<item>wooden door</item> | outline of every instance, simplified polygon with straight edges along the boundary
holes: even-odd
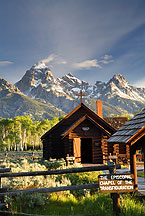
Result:
[[[81,163],[81,147],[80,138],[74,138],[73,141],[73,147],[75,159],[76,162]]]

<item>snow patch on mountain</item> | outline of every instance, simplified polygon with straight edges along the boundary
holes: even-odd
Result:
[[[42,74],[41,70],[47,68],[49,67],[45,64],[45,63],[41,61],[42,62],[39,62],[35,64],[33,65],[35,66],[32,66],[35,70],[39,70],[40,69],[39,73],[40,71]]]
[[[121,74],[118,74],[114,75],[112,79],[107,83],[105,91],[108,91],[108,93],[110,88],[110,95],[112,95],[112,97],[116,95],[117,95],[122,98],[126,98],[126,99],[138,101],[143,102],[145,102],[145,93],[144,96],[141,92],[141,89],[139,89],[133,86],[128,82],[127,81]]]

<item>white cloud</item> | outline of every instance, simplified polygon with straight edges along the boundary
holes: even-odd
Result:
[[[112,60],[100,60],[99,62],[103,63],[104,64],[108,64],[112,62],[114,62],[113,58]]]
[[[105,65],[110,63],[114,61],[112,58],[112,55],[108,55],[106,54],[102,57],[100,57],[104,59],[100,60],[95,59],[91,60],[88,60],[82,61],[78,63],[75,63],[72,65],[74,69],[89,69],[94,67],[98,68],[102,68],[103,63]],[[99,64],[101,63],[102,65]]]
[[[0,66],[7,66],[11,64],[13,64],[13,62],[9,61],[0,61]]]
[[[50,54],[47,58],[41,60],[41,62],[46,63],[44,64],[49,64],[51,61],[52,66],[56,65],[57,64],[63,64],[61,65],[67,64],[67,61],[58,56],[59,55],[54,54]]]
[[[102,60],[98,61],[104,64],[109,64],[110,62],[111,61]]]
[[[99,65],[98,60],[94,59],[92,60],[88,60],[77,63],[74,63],[73,66],[75,69],[89,69],[93,67],[100,68],[101,68],[101,65]]]
[[[46,64],[50,63],[50,62],[54,61],[56,55],[54,54],[49,55],[47,58],[46,58],[40,61],[43,62]]]
[[[141,79],[134,83],[135,86],[137,87],[141,87],[145,88],[145,77]]]
[[[67,64],[67,61],[62,59],[58,60],[60,59],[56,60],[56,62],[54,63],[58,64],[62,64],[63,65]]]
[[[114,61],[112,58],[112,55],[105,54],[105,55],[100,58],[103,59],[98,62],[101,63],[105,65],[110,63]]]
[[[105,54],[105,55],[101,57],[105,60],[109,60],[112,59],[112,55]]]

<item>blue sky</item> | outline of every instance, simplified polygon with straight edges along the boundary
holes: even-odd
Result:
[[[0,36],[0,77],[1,77],[13,83],[21,79],[25,72],[34,64],[42,60],[49,66],[52,72],[55,77],[61,77],[65,74],[70,72],[79,78],[94,83],[96,80],[107,81],[116,73],[121,73],[131,84],[139,86],[145,87],[145,0],[0,0],[0,25],[1,29]]]

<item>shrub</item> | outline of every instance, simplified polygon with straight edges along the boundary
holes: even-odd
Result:
[[[9,178],[3,178],[2,183],[4,187],[8,187],[11,189],[26,189],[48,187],[57,187],[71,185],[77,185],[90,183],[94,183],[98,181],[98,176],[99,172],[88,172],[86,173],[67,174],[63,175],[55,175],[37,176]],[[67,199],[76,200],[76,198],[81,198],[87,196],[91,195],[96,190],[87,190],[71,191],[73,192],[67,191],[48,194],[36,194],[32,195],[20,194],[12,198],[6,197],[7,201],[9,204],[11,211],[21,211],[26,208],[32,208],[32,210],[34,206],[45,206],[47,201],[47,206],[50,199],[53,200],[54,196],[58,201],[61,196],[61,200]],[[37,160],[19,158],[16,160],[11,159],[7,159],[4,161],[0,160],[0,167],[6,168],[7,167],[11,168],[12,172],[24,172],[52,170],[64,168],[68,168],[65,164],[65,159],[58,160],[54,159],[50,159],[50,161],[37,159]],[[69,167],[77,167],[81,165],[77,164]]]

